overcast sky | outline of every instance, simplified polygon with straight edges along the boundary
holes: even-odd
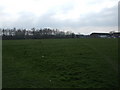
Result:
[[[118,21],[118,1],[120,0],[0,0],[0,28],[14,28],[12,27],[21,28],[27,28],[29,29],[33,27],[38,28],[43,28],[47,27],[56,29],[55,28],[66,31],[72,31],[76,33],[88,34],[92,32],[102,32],[117,31]]]

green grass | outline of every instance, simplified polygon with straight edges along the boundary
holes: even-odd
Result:
[[[3,40],[3,71],[3,88],[105,88],[114,88],[118,87],[117,67],[118,61],[118,43],[117,39],[43,39],[39,40]]]

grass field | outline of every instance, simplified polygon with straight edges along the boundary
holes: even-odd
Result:
[[[109,88],[114,88],[118,87],[118,78],[117,74],[118,74],[117,70],[118,58],[118,43],[117,39],[90,39],[85,38],[87,39],[57,39],[25,40],[3,40],[3,71],[3,88],[104,88],[102,87]]]

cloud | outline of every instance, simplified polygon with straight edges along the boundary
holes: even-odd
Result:
[[[28,4],[28,1],[26,1],[22,6],[23,1],[15,2],[12,4],[11,4],[7,3],[6,6],[4,2],[2,6],[0,3],[0,27],[3,28],[11,28],[15,27],[20,28],[33,28],[31,27],[41,28],[48,27],[53,28],[57,28],[63,30],[70,30],[76,32],[82,32],[87,33],[92,31],[93,29],[97,31],[98,30],[102,29],[106,31],[112,30],[109,28],[113,27],[116,31],[118,16],[118,8],[116,4],[117,0],[100,0],[99,2],[95,0],[87,1],[89,0],[82,1],[84,0],[74,0],[76,1],[70,0],[57,0],[41,0],[30,0]],[[13,4],[14,4],[17,4],[14,6]],[[12,5],[13,5],[13,6],[9,6]],[[4,0],[6,1],[8,0]],[[13,1],[15,0],[11,0]]]
[[[98,13],[91,13],[86,15],[79,19],[80,22],[79,23],[80,26],[117,26],[118,18],[118,9],[117,5],[111,8],[106,8],[100,12]]]

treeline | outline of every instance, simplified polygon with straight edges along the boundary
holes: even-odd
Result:
[[[59,29],[52,29],[48,28],[38,29],[33,28],[26,30],[28,29],[18,29],[15,28],[11,29],[0,29],[0,30],[2,33],[2,38],[3,40],[16,39],[37,39],[52,38],[73,38],[77,36],[72,32],[68,31],[66,31],[66,32],[58,30]]]

